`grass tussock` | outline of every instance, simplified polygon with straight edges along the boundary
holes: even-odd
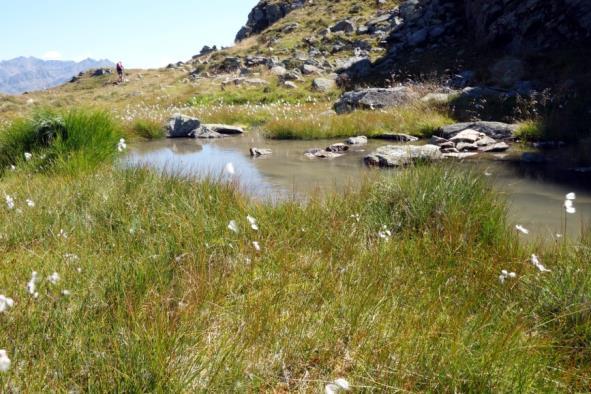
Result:
[[[73,110],[62,114],[45,111],[38,112],[28,119],[21,119],[14,122],[0,133],[0,167],[5,169],[12,166],[25,166],[41,171],[46,171],[52,169],[58,169],[72,172],[93,169],[100,164],[113,158],[117,151],[117,144],[122,134],[120,127],[107,113],[100,111]]]
[[[160,139],[166,137],[166,132],[164,127],[162,123],[154,120],[140,119],[136,119],[132,124],[130,128],[131,134],[138,136],[143,139],[148,140]]]
[[[169,178],[146,170],[117,170],[108,165],[91,174],[22,177],[10,172],[2,181],[2,190],[14,198],[15,209],[0,208],[0,252],[6,269],[0,270],[0,289],[17,304],[2,316],[0,342],[14,363],[10,371],[0,376],[3,391],[98,391],[146,392],[321,391],[326,382],[345,376],[356,389],[377,391],[520,392],[578,391],[588,387],[588,295],[591,272],[588,266],[588,246],[579,253],[559,255],[550,250],[542,256],[547,266],[560,272],[544,276],[536,273],[510,231],[506,229],[503,201],[478,177],[447,166],[423,166],[385,177],[382,181],[347,194],[301,204],[286,202],[270,207],[243,198],[231,185]],[[38,298],[32,298],[25,286],[33,271],[39,272]],[[501,268],[517,272],[519,278],[503,286],[496,281]],[[246,215],[256,218],[260,230],[252,230]],[[54,285],[46,279],[56,271],[61,280]],[[238,234],[227,228],[231,219],[237,221]],[[391,234],[389,241],[379,235],[386,228]],[[33,208],[25,204],[26,198],[36,202]]]
[[[421,137],[427,137],[433,135],[439,127],[453,122],[440,111],[425,105],[411,105],[380,111],[356,111],[348,114],[338,115],[327,113],[320,114],[316,113],[299,116],[295,113],[273,119],[264,126],[265,133],[269,138],[278,139],[313,139],[336,138],[364,135],[369,136],[391,132],[408,134]]]

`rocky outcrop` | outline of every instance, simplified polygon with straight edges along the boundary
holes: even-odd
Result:
[[[261,0],[253,9],[249,14],[247,23],[238,33],[236,37],[236,42],[242,41],[254,34],[258,34],[270,26],[283,18],[293,10],[304,6],[306,0]]]
[[[506,151],[511,148],[505,141],[513,140],[517,126],[498,122],[475,122],[471,123],[459,123],[440,128],[440,136],[432,136],[430,143],[439,147],[444,157],[464,158],[476,155],[479,153],[497,153]]]
[[[393,88],[376,88],[362,89],[344,93],[334,106],[335,111],[339,114],[351,112],[357,109],[367,109],[371,110],[382,109],[403,105],[417,98],[417,94],[408,87],[397,87]]]

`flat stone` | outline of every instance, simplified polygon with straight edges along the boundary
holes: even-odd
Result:
[[[365,157],[364,161],[366,165],[387,168],[402,167],[416,162],[440,160],[443,156],[438,146],[432,145],[389,145],[379,148],[373,153]]]
[[[503,142],[500,142],[493,145],[482,147],[480,149],[481,152],[492,153],[498,153],[507,151],[510,147],[507,143]]]
[[[496,144],[497,142],[496,140],[492,138],[485,135],[485,136],[478,140],[476,143],[478,146],[479,147],[484,147]]]
[[[269,155],[273,154],[271,149],[258,148],[252,147],[254,148],[250,148],[250,153],[252,157],[257,157]]]
[[[474,143],[479,140],[483,137],[482,133],[472,129],[465,129],[454,136],[450,140],[455,143],[470,143],[470,144]]]
[[[456,149],[461,152],[471,152],[478,151],[479,148],[478,147],[476,144],[472,143],[461,142],[456,145]]]
[[[236,126],[220,124],[203,124],[202,127],[214,132],[224,135],[240,135],[244,133],[244,129],[240,127]]]

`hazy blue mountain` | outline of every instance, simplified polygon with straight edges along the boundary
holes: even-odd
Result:
[[[80,62],[68,61],[58,61],[54,60],[46,61],[32,57],[20,57],[10,60],[4,61],[0,61],[0,93],[17,94],[29,91],[40,90],[57,86],[68,81],[74,76],[89,69],[103,67],[113,67],[114,63],[105,59],[101,60],[87,59]]]

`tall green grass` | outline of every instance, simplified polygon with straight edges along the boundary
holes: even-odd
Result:
[[[303,204],[290,202],[268,205],[249,200],[238,193],[232,185],[172,178],[141,169],[120,170],[105,164],[92,173],[37,175],[9,173],[1,180],[1,190],[15,198],[15,210],[0,207],[0,290],[17,301],[15,307],[0,317],[0,348],[5,348],[13,363],[9,372],[0,375],[2,391],[231,392],[321,391],[327,382],[343,376],[359,391],[464,392],[546,392],[586,390],[591,375],[586,357],[588,253],[557,254],[553,249],[539,252],[547,265],[556,272],[542,276],[527,262],[529,254],[506,227],[504,202],[479,178],[456,167],[424,166],[387,174],[378,183]],[[40,273],[39,297],[33,300],[24,287],[34,270]],[[496,280],[502,268],[519,273],[518,279],[503,286]],[[55,286],[44,279],[54,271],[62,276]],[[246,215],[256,217],[261,230],[251,230]],[[379,237],[384,225],[393,233],[390,241]],[[238,222],[239,234],[227,228],[230,219]],[[24,199],[32,199],[37,205],[29,209]],[[72,291],[69,298],[60,294],[65,289]],[[252,242],[260,242],[260,253]]]
[[[0,131],[0,167],[5,168],[15,165],[25,165],[44,171],[51,169],[60,169],[66,171],[73,171],[94,169],[98,165],[113,158],[117,152],[117,144],[122,134],[121,128],[106,112],[83,110],[73,110],[64,114],[60,114],[47,111],[38,112],[28,119],[21,119],[14,122],[5,130]],[[30,163],[26,163],[25,153],[30,153],[32,157]]]
[[[382,111],[356,111],[348,114],[338,115],[327,113],[317,113],[301,115],[296,113],[271,120],[263,126],[267,137],[275,139],[314,139],[337,138],[364,135],[369,136],[386,133],[403,133],[421,137],[428,137],[436,133],[439,127],[453,122],[443,112],[425,105],[411,105],[403,107],[395,108]]]

